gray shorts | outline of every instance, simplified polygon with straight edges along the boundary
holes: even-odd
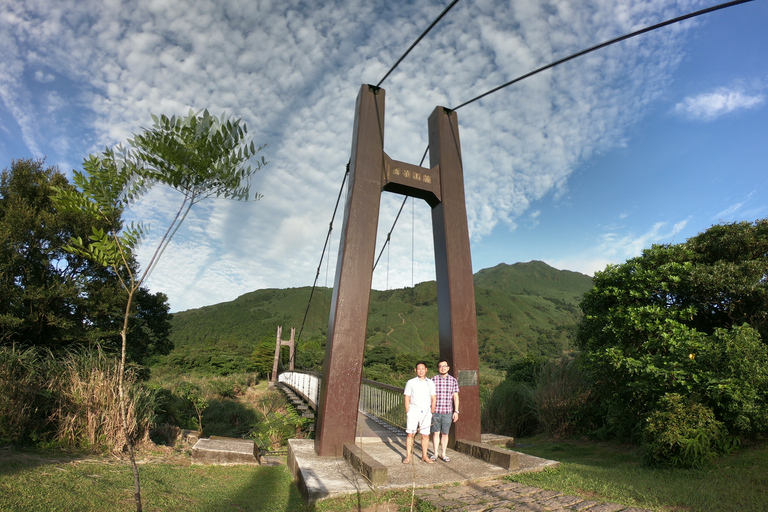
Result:
[[[452,413],[436,413],[432,415],[432,419],[431,432],[434,433],[440,432],[443,434],[449,434],[450,429],[452,422]]]

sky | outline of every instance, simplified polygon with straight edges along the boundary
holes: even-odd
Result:
[[[195,207],[146,284],[153,291],[166,293],[173,312],[229,301],[255,289],[309,286],[332,286],[343,207],[336,218],[326,259],[320,258],[350,153],[356,96],[362,84],[377,84],[415,39],[450,2],[446,0],[273,0],[0,0],[0,168],[9,168],[14,159],[41,158],[70,176],[90,153],[100,153],[152,125],[151,114],[185,115],[192,109],[241,118],[268,165],[253,177],[251,188],[264,196],[257,201],[208,200]],[[653,244],[680,243],[717,223],[755,220],[768,216],[768,0],[755,0],[644,34],[537,74],[458,110],[473,270],[534,260],[588,275],[636,256]],[[454,107],[492,88],[573,53],[652,24],[717,4],[710,0],[461,0],[380,85],[386,90],[385,151],[392,159],[418,164],[428,144],[427,119],[435,106]],[[404,288],[435,277],[430,210],[425,201],[409,199],[374,274],[373,289]],[[182,197],[172,191],[158,187],[126,213],[127,220],[142,220],[151,227],[138,256],[146,264]],[[379,219],[377,255],[404,198],[384,192]]]

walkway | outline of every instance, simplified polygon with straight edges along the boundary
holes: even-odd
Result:
[[[375,489],[343,459],[316,456],[313,440],[289,440],[294,466],[291,471],[302,471],[302,493],[312,502],[339,495],[407,488],[413,488],[418,497],[431,503],[439,509],[459,512],[556,511],[611,512],[651,512],[612,503],[602,503],[575,496],[569,496],[500,479],[510,474],[535,471],[558,466],[558,462],[521,454],[519,469],[509,471],[464,454],[449,450],[450,463],[439,460],[433,464],[424,463],[416,456],[411,464],[402,464],[405,453],[405,438],[359,413],[356,441],[357,448],[388,468],[387,483]],[[420,454],[420,446],[416,443],[415,452]]]
[[[494,481],[475,482],[455,487],[447,487],[417,490],[415,495],[433,505],[439,510],[448,510],[452,512],[504,512],[511,511],[562,512],[569,511],[592,512],[652,512],[648,510],[630,507],[615,503],[598,502],[581,497],[559,493],[504,480],[492,480]]]

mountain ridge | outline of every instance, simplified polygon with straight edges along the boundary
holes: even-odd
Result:
[[[575,330],[581,315],[578,305],[584,293],[592,288],[592,278],[577,272],[556,269],[543,262],[535,261],[511,264],[504,263],[476,272],[474,276],[480,359],[493,366],[503,368],[515,357],[530,354],[554,357],[572,348]],[[185,352],[190,358],[196,349],[211,352],[211,357],[222,357],[227,354],[248,355],[261,343],[274,343],[277,325],[283,325],[283,339],[288,338],[291,326],[296,327],[300,343],[324,344],[332,291],[326,287],[315,288],[311,306],[307,308],[311,286],[295,288],[254,290],[229,301],[173,314],[171,340],[176,347],[167,360],[184,364]],[[426,281],[412,287],[381,291],[372,289],[366,340],[366,350],[379,346],[387,346],[398,352],[417,354],[437,353],[438,343],[437,298],[436,281]]]

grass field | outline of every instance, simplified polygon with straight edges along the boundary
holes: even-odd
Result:
[[[762,441],[717,461],[712,467],[694,470],[651,469],[641,466],[638,452],[633,448],[599,443],[569,441],[559,442],[538,438],[519,440],[519,451],[563,462],[560,469],[509,477],[524,484],[603,501],[612,501],[665,512],[762,512],[768,509],[768,442]],[[140,451],[143,505],[146,511],[179,511],[202,512],[225,511],[269,512],[307,511],[306,507],[285,465],[243,466],[190,466],[188,454],[177,450],[156,448]],[[111,456],[55,451],[26,452],[2,448],[0,452],[0,511],[134,511],[130,465]],[[318,512],[347,512],[381,503],[396,504],[399,511],[411,511],[411,494],[406,490],[377,494],[370,493],[323,501],[314,510]],[[417,499],[413,510],[422,512],[435,509]]]
[[[565,493],[610,500],[650,509],[670,511],[725,512],[765,512],[768,508],[768,444],[765,440],[746,447],[731,455],[718,459],[711,467],[687,470],[675,469],[655,469],[642,466],[640,455],[635,448],[599,443],[567,441],[557,442],[540,438],[518,440],[518,451],[562,462],[561,468],[540,473],[517,475],[511,479],[525,484]]]
[[[190,466],[188,457],[174,456],[167,458],[153,454],[150,458],[145,455],[140,470],[144,511],[187,511],[202,512],[225,511],[282,512],[305,510],[304,503],[285,465],[269,466]],[[102,456],[53,456],[49,454],[12,452],[5,449],[0,457],[0,511],[131,511],[136,509],[133,499],[133,479],[129,464]]]

